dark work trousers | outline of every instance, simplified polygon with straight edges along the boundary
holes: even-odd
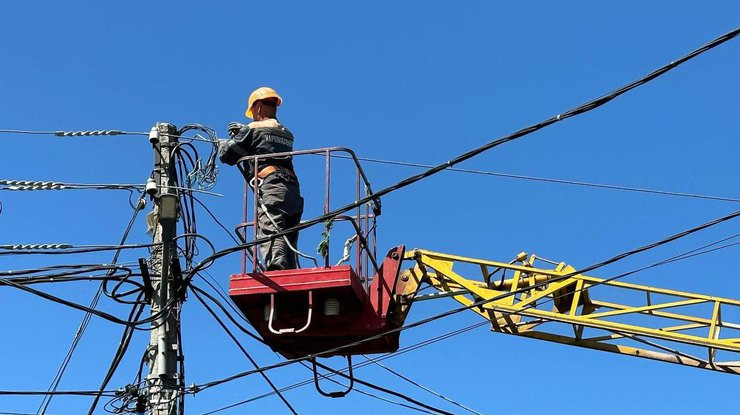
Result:
[[[279,170],[263,179],[259,187],[259,194],[261,201],[257,209],[259,226],[257,234],[258,238],[269,237],[280,231],[297,226],[300,222],[303,211],[303,199],[300,194],[299,184],[294,174],[287,170]],[[288,243],[297,250],[298,232],[294,231],[284,236],[277,237],[259,246],[265,262],[266,270],[297,269],[297,255],[292,249],[288,247]]]

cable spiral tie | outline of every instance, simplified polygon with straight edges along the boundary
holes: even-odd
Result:
[[[83,131],[56,131],[54,136],[65,137],[93,136],[105,136],[122,135],[126,133],[119,130],[85,130]]]
[[[10,250],[41,250],[62,249],[66,249],[74,247],[70,244],[61,243],[56,244],[26,244],[4,245],[0,245],[0,248]]]
[[[10,190],[26,191],[27,190],[61,190],[67,188],[63,183],[48,181],[39,181],[17,180],[0,180],[0,185],[5,185]]]

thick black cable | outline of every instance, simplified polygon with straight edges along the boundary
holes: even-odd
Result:
[[[222,312],[243,332],[263,344],[267,344],[262,339],[253,334],[240,324],[236,322],[229,312],[225,308],[222,303],[201,289],[191,285],[191,289],[195,290],[194,294],[197,296],[199,292],[207,296],[214,303],[221,308]],[[424,410],[420,410],[419,408],[411,407],[402,403],[386,400],[386,401],[412,409],[419,411],[428,412]],[[219,290],[205,278],[203,280],[220,295]],[[450,402],[467,410],[471,410],[463,405],[450,400]],[[240,311],[236,310],[239,312],[236,314],[246,322],[249,323]],[[379,364],[376,360],[372,360],[368,358],[368,362]],[[379,399],[384,399],[371,394],[367,395]],[[325,378],[334,381],[325,375],[321,375],[322,378]],[[304,362],[300,362],[304,367],[308,367]],[[450,399],[443,396],[443,399],[448,400]],[[231,305],[231,300],[227,302]],[[275,392],[280,393],[277,389]],[[437,392],[431,391],[432,394]],[[202,303],[204,301],[199,298]]]
[[[434,415],[436,413],[425,409],[417,407],[407,404],[389,399],[363,390],[354,385],[352,391],[372,398],[413,410],[418,412],[430,414]],[[329,381],[346,389],[349,386],[340,382],[336,380],[331,377],[321,373],[317,373],[318,377],[325,380]],[[299,362],[301,365],[310,371],[314,371],[309,365],[304,362]],[[313,377],[308,381],[313,383]]]
[[[275,369],[295,363],[338,352],[346,348],[362,344],[394,333],[404,331],[416,327],[474,308],[543,286],[603,267],[628,257],[654,248],[731,219],[740,216],[740,210],[733,213],[670,236],[659,241],[624,252],[603,261],[555,278],[520,289],[498,295],[491,298],[477,301],[469,305],[450,310],[406,325],[398,328],[388,330],[382,333],[317,353],[298,358],[290,359],[268,366],[264,366],[258,369],[243,372],[195,386],[196,391],[211,387],[262,371]]]
[[[241,344],[231,331],[212,308],[207,304],[196,290],[192,290],[193,293],[198,300],[206,309],[226,333],[255,368],[260,367],[257,363],[246,349]],[[291,412],[293,415],[298,415],[298,413],[290,403],[279,390],[275,384],[270,380],[266,373],[260,372],[263,378]]]
[[[24,249],[22,244],[17,245],[4,245],[0,246],[0,256],[15,255],[61,255],[87,253],[107,251],[114,251],[118,252],[125,249],[131,249],[150,248],[155,246],[158,244],[143,244],[121,245],[94,246],[88,247],[81,247],[77,248],[73,246],[69,248],[55,249]]]
[[[378,385],[341,372],[319,362],[313,362],[318,366],[337,375],[346,379],[353,379],[355,382],[365,386],[387,394],[392,395],[429,410],[446,415],[454,415],[454,413],[426,404],[404,394]]]
[[[196,297],[212,316],[216,319],[219,324],[227,333],[252,363],[257,370],[259,367],[223,322],[214,311],[205,301],[200,295],[203,294],[207,295],[211,301],[218,303],[218,301],[201,289],[191,285],[192,292]],[[438,413],[447,413],[434,407],[425,404],[398,392],[387,389],[366,381],[354,377],[355,382],[362,384],[369,387],[398,397],[427,409],[435,411]],[[258,340],[260,343],[265,344],[263,340],[258,338],[239,324],[235,322],[235,319],[224,309],[222,304],[217,304],[227,316],[241,331]],[[282,397],[281,391],[267,378],[264,372],[260,372],[273,389],[274,393]],[[316,364],[330,371],[335,370],[317,362]],[[289,408],[293,408],[282,398],[281,398]],[[344,376],[342,373],[336,373],[340,376]]]
[[[121,362],[127,350],[133,336],[134,330],[132,326],[127,326],[122,334],[120,342],[104,378],[99,388],[100,393],[96,395],[88,411],[88,415],[92,415],[99,401],[102,394]],[[129,321],[135,321],[139,319],[144,309],[144,304],[134,304],[129,315]],[[145,295],[142,291],[139,296],[139,300]]]
[[[20,284],[14,282],[4,278],[0,278],[0,284],[10,286],[51,301],[82,311],[88,312],[111,322],[127,326],[131,325],[136,326],[151,322],[156,319],[156,316],[152,316],[146,319],[137,321],[132,323],[108,313],[67,300],[61,298],[39,290]],[[162,310],[159,314],[163,314],[169,310]]]
[[[423,341],[410,346],[405,347],[394,352],[387,353],[381,356],[359,364],[354,368],[360,368],[370,364],[375,361],[380,361],[406,353],[455,336],[480,327],[491,324],[487,320],[458,329]],[[267,393],[221,407],[202,414],[200,415],[209,415],[249,403],[261,399],[271,396],[275,393]],[[280,390],[283,392],[314,383],[313,377],[287,386]],[[322,375],[323,378],[330,378],[333,374]],[[346,372],[347,368],[342,369]]]
[[[715,39],[701,47],[678,59],[671,62],[641,78],[608,93],[548,119],[521,129],[513,133],[457,156],[446,162],[436,166],[416,175],[411,176],[381,190],[340,208],[306,221],[294,227],[276,233],[268,237],[256,239],[252,242],[225,249],[202,261],[196,266],[186,278],[186,282],[190,280],[196,272],[210,265],[214,260],[234,252],[240,251],[256,244],[260,244],[295,231],[307,228],[333,218],[345,212],[370,202],[392,192],[424,179],[500,145],[510,142],[566,119],[585,113],[601,106],[633,89],[645,84],[703,53],[716,47],[740,34],[740,28],[737,28]]]
[[[78,327],[72,342],[48,390],[51,391],[56,390],[77,347],[88,326],[93,314],[87,311]],[[119,246],[123,246],[125,243],[138,215],[144,206],[143,194],[137,203],[130,219],[119,242]],[[102,282],[90,303],[89,308],[94,309],[97,305],[105,287]],[[42,414],[47,410],[51,400],[51,394],[41,402],[37,414]],[[122,250],[118,249],[115,253],[112,260],[112,264],[116,264]]]

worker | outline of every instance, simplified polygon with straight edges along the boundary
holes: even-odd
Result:
[[[266,157],[258,159],[255,179],[255,164],[253,160],[247,161],[247,176],[253,190],[258,196],[257,214],[258,238],[270,237],[276,233],[294,227],[300,223],[303,210],[303,199],[300,194],[299,183],[293,168],[292,157],[288,156]],[[260,87],[250,94],[245,115],[255,121],[246,125],[232,121],[228,126],[230,140],[219,140],[219,156],[221,161],[229,165],[235,165],[239,158],[246,156],[266,155],[293,151],[293,134],[276,119],[277,107],[281,105],[282,99],[274,89],[267,87]],[[298,231],[293,231],[282,237],[273,238],[260,246],[267,271],[297,268],[297,249]]]

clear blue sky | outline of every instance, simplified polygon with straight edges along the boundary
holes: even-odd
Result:
[[[147,131],[155,121],[200,122],[224,134],[228,121],[242,121],[247,95],[256,86],[271,85],[283,95],[280,119],[295,132],[299,149],[339,145],[351,147],[363,156],[434,164],[529,124],[551,116],[645,74],[738,25],[740,6],[736,1],[510,2],[236,2],[56,2],[24,1],[0,5],[0,128],[55,130],[108,129]],[[740,40],[736,39],[599,109],[494,150],[464,164],[467,168],[737,197]],[[738,209],[738,204],[444,173],[386,197],[379,230],[381,252],[396,244],[504,261],[524,250],[581,267]],[[531,412],[564,413],[730,413],[739,411],[737,377],[496,334],[482,328],[386,362],[415,380],[486,413]],[[0,178],[141,184],[151,172],[152,150],[144,137],[62,139],[49,137],[1,135]],[[0,192],[0,243],[116,244],[130,215],[126,192]],[[4,287],[0,291],[0,389],[46,389],[83,314]],[[188,384],[203,382],[248,369],[250,365],[193,298],[185,304],[183,332]],[[631,281],[740,299],[735,248],[629,277]],[[121,327],[94,318],[60,389],[97,388],[120,337]],[[301,414],[406,413],[401,409],[354,393],[345,399],[323,399],[310,386],[286,393]],[[268,391],[262,379],[252,376],[188,398],[187,414],[197,414]],[[737,232],[738,223],[733,222],[596,272],[596,276],[611,276]],[[235,170],[223,165],[215,188],[224,198],[202,198],[229,227],[241,221],[241,179]],[[109,254],[82,257],[0,257],[0,269],[16,269],[62,263],[108,262]],[[403,346],[479,321],[471,312],[403,333]],[[311,191],[322,179],[316,163],[300,162],[296,165],[304,187],[307,219],[321,212],[321,194]],[[130,383],[148,339],[147,332],[138,332],[110,387]],[[447,408],[445,404],[370,366],[357,375]],[[416,172],[408,168],[366,165],[377,189]],[[97,286],[94,282],[48,288],[70,300],[88,303]],[[53,400],[49,414],[77,414],[88,407],[89,398],[60,397]],[[223,413],[288,413],[274,396]],[[40,399],[0,397],[0,411],[35,412]],[[236,254],[221,260],[208,271],[224,285],[240,264]],[[409,320],[420,319],[457,306],[443,299],[414,307]],[[201,212],[198,229],[222,249],[231,241]],[[310,376],[301,366],[271,372],[281,387]],[[262,365],[281,359],[254,341],[241,339]],[[129,242],[148,242],[144,220],[138,220]],[[302,248],[312,252],[319,238],[310,232],[302,237]],[[123,316],[125,308],[104,299],[101,309]],[[337,206],[354,199],[351,193],[339,189],[333,196]]]

